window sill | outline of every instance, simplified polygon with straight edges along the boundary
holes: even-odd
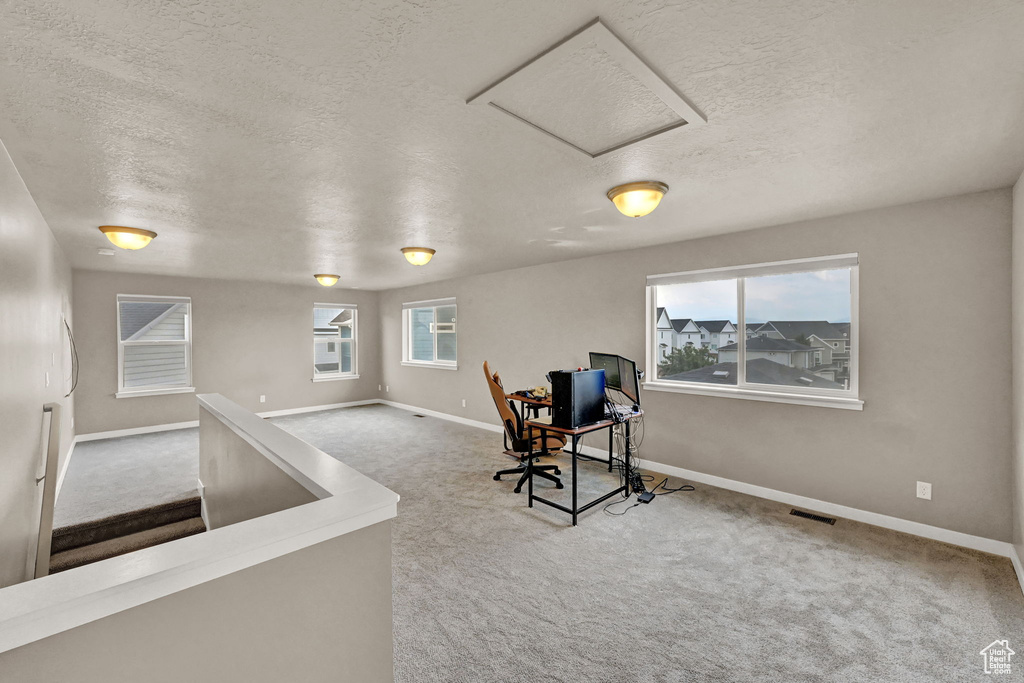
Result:
[[[852,410],[862,411],[864,403],[862,400],[855,398],[776,392],[733,387],[717,386],[702,387],[663,382],[644,382],[642,386],[645,390],[740,399]]]
[[[360,379],[358,374],[346,374],[344,375],[320,376],[312,378],[311,382],[322,382],[346,380]]]
[[[114,394],[117,399],[128,398],[174,394],[195,393],[195,387],[175,387],[173,388],[150,389],[140,390],[136,390],[120,391]]]
[[[451,364],[417,361],[402,361],[401,365],[405,366],[449,370],[457,370],[458,368],[457,363]]]

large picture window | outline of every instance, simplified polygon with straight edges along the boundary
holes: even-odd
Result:
[[[444,299],[403,304],[403,365],[417,365],[457,369],[457,310],[454,298]]]
[[[651,321],[648,332],[648,368],[652,369],[645,387],[651,389],[861,409],[857,381],[857,308],[858,260],[856,254],[651,276],[647,277]]]
[[[313,381],[322,381],[336,379],[348,379],[357,377],[357,308],[353,305],[329,304],[315,304],[313,311]]]
[[[191,315],[189,298],[152,296],[117,295],[118,358],[118,398],[193,391],[191,365]]]

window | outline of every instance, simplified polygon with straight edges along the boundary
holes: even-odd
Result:
[[[192,392],[190,298],[180,297],[117,295],[118,356],[118,398],[162,394]]]
[[[357,370],[356,343],[357,308],[353,305],[331,304],[315,304],[313,310],[313,381],[324,381],[338,379],[352,379],[358,377]]]
[[[735,397],[812,405],[862,409],[857,386],[857,304],[858,260],[856,254],[662,275],[648,276],[648,296],[651,314],[663,310],[672,321],[690,319],[717,343],[694,348],[681,344],[667,350],[648,347],[648,368],[655,367],[644,387],[648,389]],[[832,349],[831,357],[823,355],[821,348]],[[663,359],[655,365],[650,360],[655,357]]]
[[[457,320],[455,298],[416,302],[403,304],[403,365],[439,367],[449,369],[457,369]]]

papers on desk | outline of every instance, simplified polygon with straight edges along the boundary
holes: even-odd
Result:
[[[543,416],[545,417],[530,418],[528,421],[532,423],[538,424],[551,425],[551,416]]]

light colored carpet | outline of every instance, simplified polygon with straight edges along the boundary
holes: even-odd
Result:
[[[572,529],[565,514],[546,507],[527,508],[525,494],[512,494],[514,481],[493,482],[492,473],[512,462],[500,454],[500,435],[384,406],[365,407],[276,418],[272,421],[402,495],[393,529],[395,670],[399,683],[522,681],[951,681],[984,679],[980,650],[996,639],[1008,638],[1012,647],[1024,644],[1024,602],[1009,560],[843,520],[833,527],[789,516],[789,507],[708,486],[662,498],[615,518],[593,509]],[[174,462],[172,439],[183,452],[198,452],[188,431],[134,437]],[[615,487],[615,477],[593,463],[581,466],[581,501]],[[539,483],[551,499],[566,500],[570,492]],[[182,481],[196,476],[183,468]]]
[[[512,494],[513,481],[493,482],[493,471],[507,465],[497,434],[380,405],[279,418],[274,422],[401,494],[394,530],[394,612],[396,680],[403,682],[456,681],[933,681],[984,679],[980,650],[999,637],[1024,646],[1024,601],[1009,560],[844,520],[833,527],[789,516],[790,507],[699,484],[694,492],[671,494],[617,518],[592,509],[574,529],[564,513],[545,507],[527,508],[525,494]],[[615,477],[594,463],[581,467],[582,500],[615,487]],[[542,484],[550,498],[565,500],[570,494]]]
[[[199,467],[198,428],[83,442],[76,445],[55,507],[54,528],[96,520],[119,514],[196,496]]]

